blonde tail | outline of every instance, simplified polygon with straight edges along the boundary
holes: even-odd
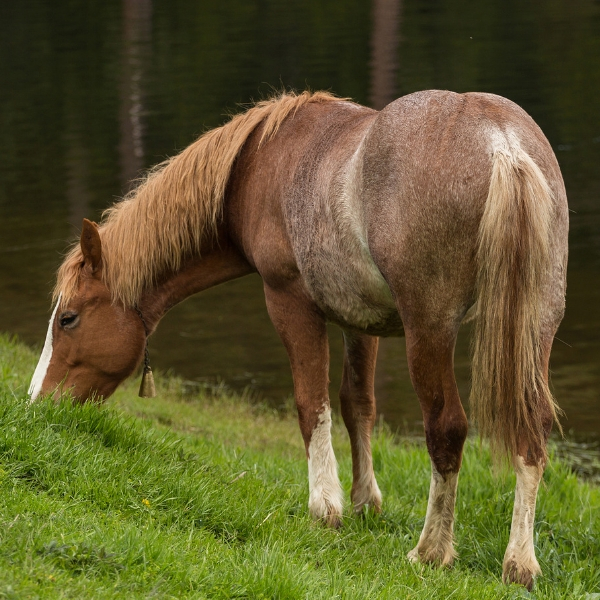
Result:
[[[471,399],[472,416],[482,435],[490,439],[494,457],[507,452],[515,458],[519,449],[525,447],[530,456],[537,461],[544,461],[549,412],[556,420],[557,408],[547,383],[542,354],[542,311],[545,299],[544,287],[551,270],[550,233],[554,206],[552,194],[543,174],[530,157],[518,146],[497,151],[494,156],[489,192],[480,226],[477,255],[477,290],[478,316],[473,344],[473,369]]]

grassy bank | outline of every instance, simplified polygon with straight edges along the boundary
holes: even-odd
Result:
[[[600,591],[600,490],[579,482],[561,462],[551,461],[539,497],[535,543],[544,575],[531,595],[517,586],[505,587],[500,583],[501,563],[508,537],[514,486],[513,476],[492,477],[488,453],[472,441],[466,450],[457,503],[457,548],[461,556],[453,569],[439,570],[409,564],[404,556],[416,543],[425,514],[430,464],[423,445],[396,438],[384,430],[378,431],[374,443],[375,468],[384,497],[384,514],[356,518],[348,511],[341,531],[332,531],[312,524],[307,514],[307,478],[303,446],[293,413],[281,415],[224,394],[212,398],[189,392],[177,379],[162,380],[159,399],[137,399],[134,384],[127,385],[104,407],[40,402],[29,408],[25,401],[26,384],[37,359],[29,349],[0,336],[0,598],[434,598],[585,598]],[[333,425],[342,481],[348,497],[350,485],[349,445],[340,423]]]

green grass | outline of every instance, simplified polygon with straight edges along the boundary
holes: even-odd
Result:
[[[424,518],[429,480],[429,460],[422,444],[393,436],[381,427],[374,438],[374,465],[384,497],[384,514],[354,517],[348,507],[341,531],[332,531],[312,523],[307,513],[307,477],[303,446],[293,412],[277,413],[238,397],[193,393],[176,378],[161,378],[159,399],[137,399],[134,382],[125,386],[104,406],[41,402],[28,406],[24,394],[37,357],[26,347],[0,335],[0,598],[415,598],[585,598],[600,591],[600,489],[578,481],[562,462],[551,461],[539,497],[536,527],[536,549],[544,574],[531,595],[519,587],[500,583],[501,563],[508,537],[514,489],[513,476],[493,477],[488,452],[475,441],[468,442],[459,489],[456,534],[459,558],[453,569],[442,570],[408,564],[405,555],[416,543]],[[341,423],[334,422],[334,442],[347,497],[350,485],[349,445]]]

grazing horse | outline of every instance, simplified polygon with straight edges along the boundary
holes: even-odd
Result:
[[[379,112],[324,93],[284,94],[260,103],[205,134],[178,155],[159,165],[126,197],[107,211],[100,226],[84,219],[80,243],[70,251],[59,270],[54,295],[55,306],[42,355],[30,386],[31,398],[67,390],[76,398],[107,397],[140,364],[147,338],[170,308],[190,295],[256,271],[262,276],[268,313],[289,354],[300,426],[308,458],[309,510],[313,517],[338,527],[344,506],[330,434],[327,320],[343,328],[345,348],[341,400],[342,415],[350,435],[353,467],[352,502],[357,513],[367,506],[380,511],[381,494],[373,472],[370,438],[375,418],[374,373],[379,336],[405,336],[410,375],[422,409],[432,471],[430,493],[423,531],[409,559],[446,566],[454,560],[453,527],[457,482],[468,425],[452,370],[456,334],[468,311],[476,320],[473,345],[472,414],[481,434],[489,438],[494,456],[509,455],[516,471],[516,492],[510,537],[503,564],[503,580],[531,587],[540,569],[534,553],[533,528],[537,490],[546,462],[546,444],[557,410],[548,386],[548,365],[553,338],[563,314],[566,279],[568,212],[564,185],[555,156],[544,134],[523,110],[508,100],[491,94],[426,91],[399,98]]]

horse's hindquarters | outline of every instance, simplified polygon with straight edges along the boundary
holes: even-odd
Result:
[[[476,328],[472,405],[482,433],[492,439],[492,450],[507,450],[517,467],[517,489],[510,542],[504,560],[504,580],[531,587],[539,569],[533,547],[533,524],[537,489],[545,461],[545,446],[555,409],[547,384],[551,341],[562,317],[564,303],[568,217],[563,181],[551,147],[532,119],[510,101],[482,94],[460,96],[446,92],[426,92],[401,99],[384,110],[371,129],[365,145],[363,198],[367,217],[369,246],[374,260],[389,285],[406,329],[409,370],[423,410],[426,437],[434,474],[424,530],[412,556],[426,562],[442,562],[452,558],[452,521],[454,493],[449,485],[458,473],[467,424],[454,381],[452,357],[456,333],[467,309],[477,300],[478,322]]]

